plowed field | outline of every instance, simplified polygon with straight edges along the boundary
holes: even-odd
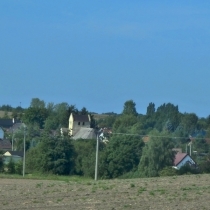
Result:
[[[104,209],[108,210],[127,209],[131,209],[142,210],[146,209],[163,210],[169,209],[178,210],[191,209],[195,210],[199,209],[210,209],[210,175],[190,175],[188,176],[184,176],[157,178],[116,180],[90,181],[75,182],[53,181],[40,180],[18,179],[0,179],[0,210],[10,210],[39,209],[64,210],[64,209],[81,210],[87,209],[96,210],[100,210]]]

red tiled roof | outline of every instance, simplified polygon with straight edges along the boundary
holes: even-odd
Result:
[[[174,166],[176,166],[189,154],[185,153],[177,153],[175,156],[174,162]]]

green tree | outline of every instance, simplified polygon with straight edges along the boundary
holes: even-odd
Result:
[[[4,151],[2,150],[0,150],[0,172],[2,172],[4,168],[4,162],[3,157]]]
[[[7,111],[8,112],[13,110],[13,108],[9,105],[2,105],[1,107],[0,105],[0,110],[3,111]]]
[[[197,126],[198,118],[196,114],[192,113],[185,113],[182,117],[181,123],[183,126],[185,131],[189,134],[193,134],[195,131],[196,129],[197,131]]]
[[[22,171],[23,169],[23,162],[21,161],[19,161],[15,163],[15,173],[20,175],[24,172]]]
[[[193,150],[197,151],[197,153],[208,153],[209,151],[209,146],[206,141],[204,137],[203,139],[201,136],[199,136],[193,140],[193,145],[192,143]]]
[[[50,116],[45,120],[44,125],[44,129],[50,131],[50,130],[54,130],[58,129],[59,125],[59,121],[57,120],[56,116],[51,116],[53,115]]]
[[[6,166],[7,170],[7,173],[12,174],[16,173],[15,172],[15,163],[11,157],[9,162],[8,162]]]
[[[133,100],[129,100],[124,103],[124,108],[122,114],[125,115],[130,115],[137,116],[138,114],[136,110],[136,106],[135,108],[136,105],[134,101]]]
[[[45,102],[44,101],[39,99],[40,98],[32,98],[30,105],[30,107],[35,108],[44,109],[45,107]]]
[[[155,137],[150,137],[149,141],[144,148],[143,151],[140,162],[139,167],[139,175],[142,177],[152,177],[159,176],[159,172],[164,168],[167,166],[172,166],[175,154],[172,150],[173,146],[173,144],[170,139],[171,138],[163,137],[167,134],[156,132],[158,131],[153,131],[152,134]]]
[[[70,116],[69,112],[69,108],[70,108],[68,104],[69,103],[64,102],[63,103],[57,104],[56,103],[55,108],[56,118],[58,123],[60,127],[68,127],[69,116]]]
[[[87,177],[94,177],[95,170],[95,166],[96,148],[96,140],[91,139],[89,140],[88,140],[79,139],[73,142],[73,143],[75,150],[75,158],[74,156],[75,164],[75,174],[80,175]],[[99,161],[100,161],[104,146],[104,144],[100,142],[99,147]],[[103,170],[99,170],[99,174],[101,175],[102,171]]]
[[[119,135],[121,136],[113,136],[109,141],[109,142],[106,146],[103,163],[104,161],[104,168],[107,168],[106,169],[103,176],[107,178],[115,178],[120,176],[131,171],[133,171],[137,170],[137,169],[140,159],[142,153],[142,149],[144,145],[144,144],[140,137],[138,136],[123,136]]]
[[[71,173],[74,169],[73,156],[74,158],[74,148],[73,148],[71,140],[67,137],[53,136],[49,135],[49,133],[45,132],[40,138],[40,142],[35,148],[31,148],[27,153],[27,168],[31,171],[35,170],[38,171],[45,173],[50,173],[62,175],[67,175]],[[30,167],[33,166],[33,168]]]
[[[155,104],[151,102],[151,104],[150,102],[147,108],[147,112],[146,115],[149,116],[153,116],[155,113]]]
[[[138,121],[137,117],[132,115],[121,115],[120,117],[116,118],[116,119],[113,125],[113,132],[128,133],[129,133],[130,130]]]
[[[53,114],[55,110],[55,106],[53,102],[51,102],[47,104],[46,108],[48,112],[49,116]]]
[[[89,113],[87,109],[84,107],[79,111],[80,115],[87,115]]]
[[[48,112],[46,108],[33,107],[29,107],[25,112],[23,119],[24,123],[29,124],[35,124],[35,123],[39,125],[40,128],[43,128],[44,127],[44,123],[48,116]]]
[[[171,132],[175,131],[176,129],[179,125],[181,121],[181,117],[178,108],[178,106],[176,106],[170,103],[165,104],[164,102],[164,104],[157,108],[157,110],[155,114],[155,120],[156,122],[154,127],[161,132],[162,131],[166,129],[167,130]],[[168,126],[169,124],[169,128]]]
[[[99,119],[96,123],[100,128],[105,128],[103,127],[112,128],[117,117],[117,115],[109,115],[111,116],[106,116],[103,118]]]

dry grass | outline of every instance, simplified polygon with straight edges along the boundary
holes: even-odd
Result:
[[[143,179],[114,180],[92,181],[71,181],[67,182],[63,181],[34,180],[14,179],[0,179],[0,202],[1,210],[12,209],[57,209],[61,210],[68,209],[75,209],[79,210],[88,209],[96,210],[107,209],[113,210],[122,209],[152,209],[156,210],[175,209],[179,210],[188,209],[209,209],[210,203],[210,175],[188,175],[190,176],[185,176]]]
[[[5,111],[0,111],[0,118],[3,118],[5,115]],[[12,112],[7,112],[7,115],[10,117],[8,118],[12,118]]]

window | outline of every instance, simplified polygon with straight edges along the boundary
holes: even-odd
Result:
[[[78,122],[78,125],[80,125],[80,122]]]
[[[84,121],[82,125],[85,125],[85,123]]]

